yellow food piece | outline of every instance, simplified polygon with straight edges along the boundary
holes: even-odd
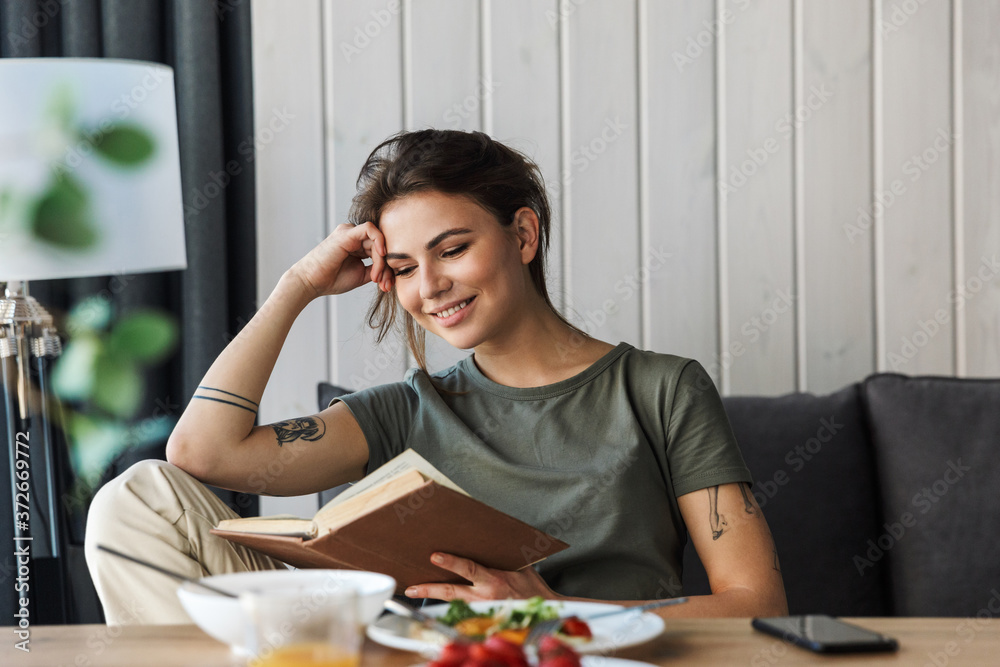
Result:
[[[497,623],[495,619],[491,617],[475,617],[462,620],[455,624],[454,628],[459,632],[464,635],[472,637],[479,637],[487,635],[490,629]]]
[[[521,629],[512,629],[500,630],[494,634],[499,637],[518,645],[522,645],[530,631],[530,628],[523,628]]]

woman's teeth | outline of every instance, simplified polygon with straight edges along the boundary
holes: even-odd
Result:
[[[435,314],[436,317],[441,318],[446,318],[457,312],[467,306],[471,299],[468,299],[457,305],[444,311]]]

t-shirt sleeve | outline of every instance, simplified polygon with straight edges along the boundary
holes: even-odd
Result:
[[[357,421],[366,439],[369,451],[369,460],[367,466],[366,475],[404,451],[416,411],[417,397],[413,390],[403,381],[374,387],[336,398],[332,403],[340,400],[348,407]]]
[[[667,423],[667,456],[674,493],[678,497],[706,487],[735,482],[752,482],[752,477],[743,459],[716,387],[703,367],[697,361],[691,360],[683,368],[678,379]]]

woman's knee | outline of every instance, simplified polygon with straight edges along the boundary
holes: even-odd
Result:
[[[151,459],[138,462],[100,488],[92,500],[88,511],[87,528],[86,532],[88,538],[97,533],[105,532],[105,528],[112,528],[121,525],[121,518],[135,512],[137,502],[148,507],[161,504],[162,500],[153,498],[162,494],[164,489],[163,481],[187,475],[184,471],[165,461]]]

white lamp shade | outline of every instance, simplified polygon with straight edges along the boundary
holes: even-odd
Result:
[[[99,59],[40,58],[36,59],[0,59],[0,281],[49,279],[186,269],[185,242],[173,70],[167,66],[147,62]],[[93,242],[73,247],[47,240],[38,231],[38,201],[59,174],[68,175],[86,198],[87,219]],[[143,137],[152,140],[152,151],[135,164],[108,158],[107,137],[123,135],[122,128],[137,128]],[[48,217],[58,219],[50,208]]]

